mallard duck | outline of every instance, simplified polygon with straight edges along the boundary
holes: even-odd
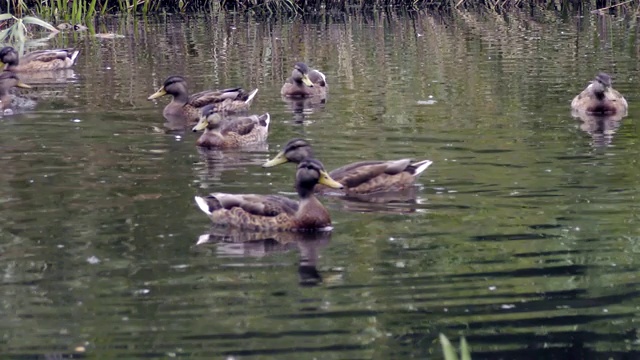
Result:
[[[4,72],[0,72],[0,108],[4,114],[9,114],[13,113],[13,109],[18,108],[22,108],[27,107],[22,101],[12,95],[10,90],[14,87],[26,88],[30,88],[32,87],[21,82],[16,73],[7,71],[2,71]]]
[[[171,116],[181,116],[190,122],[194,122],[198,121],[200,113],[200,109],[208,105],[213,105],[215,110],[219,112],[232,113],[246,111],[250,106],[254,97],[258,91],[258,89],[248,92],[240,88],[233,88],[221,90],[206,90],[189,96],[187,90],[187,84],[185,79],[180,76],[171,76],[165,80],[164,85],[147,99],[150,100],[169,94],[173,96],[173,100],[164,108],[163,113],[164,117]]]
[[[304,62],[296,62],[291,77],[287,79],[281,89],[281,95],[288,97],[299,97],[326,96],[328,86],[325,75],[319,71],[314,69],[310,69]]]
[[[208,105],[202,108],[200,119],[198,123],[191,129],[195,131],[205,130],[197,141],[197,145],[202,147],[223,149],[234,148],[260,143],[266,141],[268,135],[268,131],[270,120],[270,115],[266,113],[260,116],[256,115],[223,119],[222,115],[216,111],[215,105]]]
[[[301,201],[295,201],[289,198],[277,195],[234,194],[220,193],[213,193],[206,197],[195,196],[195,200],[200,209],[210,217],[214,224],[252,230],[305,231],[321,231],[330,229],[331,221],[329,213],[313,194],[313,187],[319,183],[337,189],[344,187],[329,176],[320,162],[314,159],[306,159],[301,161],[297,168],[295,186]]]
[[[365,161],[352,163],[334,170],[329,173],[332,178],[344,185],[343,193],[347,195],[366,194],[372,194],[380,192],[399,191],[411,186],[419,175],[427,169],[433,162],[429,160],[413,162],[409,158],[389,161]],[[265,163],[262,167],[270,167],[289,162],[298,163],[307,158],[313,157],[313,152],[310,144],[305,139],[293,139],[286,144],[283,150],[271,160]],[[324,192],[330,189],[318,186],[315,191]]]
[[[79,51],[72,48],[67,49],[41,50],[31,52],[20,57],[13,47],[5,47],[0,50],[0,60],[5,66],[4,70],[18,72],[47,71],[57,70],[70,68],[75,64]]]
[[[610,115],[622,113],[626,113],[628,106],[627,102],[623,96],[617,91],[610,86],[612,86],[611,77],[605,73],[599,73],[583,91],[573,99],[571,106],[572,110],[589,114]]]

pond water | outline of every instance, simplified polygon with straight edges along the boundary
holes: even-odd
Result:
[[[0,119],[0,271],[0,353],[15,359],[111,358],[268,359],[441,359],[439,332],[456,342],[464,335],[472,346],[474,359],[628,359],[640,356],[638,329],[640,242],[639,130],[635,121],[640,95],[639,42],[635,20],[593,15],[561,19],[547,14],[512,14],[507,18],[460,13],[444,18],[423,13],[264,21],[236,15],[169,16],[144,20],[109,19],[96,30],[120,33],[125,38],[99,39],[88,33],[61,34],[46,47],[75,46],[82,51],[76,68],[52,79],[24,78],[41,98],[35,110]],[[212,229],[210,220],[197,209],[192,197],[214,191],[293,194],[294,165],[265,169],[259,167],[292,137],[308,138],[328,170],[357,160],[410,158],[435,161],[417,183],[414,198],[369,203],[324,196],[321,200],[333,215],[333,233],[304,237],[293,234],[253,234]],[[196,135],[162,119],[162,109],[170,99],[146,100],[169,75],[185,75],[192,91],[229,87],[260,88],[251,112],[272,114],[268,145],[249,151],[204,152],[195,148]],[[605,125],[571,118],[569,102],[600,70],[612,74],[615,86],[630,101],[629,117]],[[279,88],[299,59],[326,73],[330,87],[326,104],[289,104],[280,99]]]

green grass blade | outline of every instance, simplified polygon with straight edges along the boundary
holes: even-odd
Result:
[[[20,20],[26,24],[32,24],[40,26],[45,28],[53,32],[59,32],[59,30],[57,29],[52,25],[38,18],[30,16],[26,16]]]
[[[445,335],[441,333],[439,336],[441,345],[445,360],[458,360],[458,358],[454,348],[448,339]]]
[[[6,41],[10,32],[11,28],[8,28],[1,31],[0,32],[0,42],[8,42]]]
[[[9,13],[3,13],[5,14],[0,14],[0,21],[3,21],[13,18],[13,15]]]
[[[465,338],[463,336],[461,339],[460,346],[460,350],[461,360],[471,360],[471,353],[467,342]]]
[[[95,9],[97,1],[98,0],[92,0],[89,6],[89,8],[86,14],[86,18],[91,18],[95,16]]]

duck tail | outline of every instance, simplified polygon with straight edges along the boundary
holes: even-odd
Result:
[[[201,211],[208,215],[211,215],[212,213],[206,200],[203,198],[199,196],[195,196],[194,199]]]
[[[263,126],[268,130],[270,122],[270,115],[268,112],[261,115],[259,117],[260,126],[261,125]]]
[[[70,57],[70,58],[72,62],[72,64],[75,64],[75,62],[79,54],[79,50],[74,50]]]
[[[257,93],[259,89],[257,88],[250,93],[245,102],[246,104],[250,104]]]
[[[433,164],[433,161],[429,160],[421,160],[423,161],[416,162],[410,165],[414,168],[413,173],[414,177],[417,177],[423,172],[431,165]]]

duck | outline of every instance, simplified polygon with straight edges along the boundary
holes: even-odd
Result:
[[[30,104],[34,101],[24,98],[14,97],[11,92],[12,87],[16,87],[29,89],[32,87],[20,81],[16,73],[7,71],[0,72],[0,109],[4,115],[12,114],[14,109],[32,107]]]
[[[215,225],[257,231],[331,231],[331,218],[329,212],[314,195],[314,186],[319,183],[332,188],[340,189],[344,186],[337,182],[328,175],[322,163],[316,159],[309,158],[300,162],[297,167],[295,185],[299,201],[278,195],[234,194],[224,193],[213,193],[205,197],[195,196],[195,201],[197,205],[212,221]]]
[[[46,71],[58,70],[71,68],[74,65],[79,54],[78,50],[72,48],[64,49],[39,50],[28,53],[19,58],[17,51],[12,47],[8,46],[0,49],[0,61],[5,64],[4,71],[21,72]]]
[[[186,79],[181,76],[170,76],[156,92],[148,97],[148,101],[168,94],[173,96],[172,101],[164,108],[163,113],[164,117],[179,116],[190,122],[198,122],[201,109],[208,105],[213,105],[215,110],[219,112],[230,113],[242,112],[248,110],[258,90],[258,89],[248,92],[239,87],[220,90],[206,90],[192,95],[188,95]]]
[[[583,91],[572,100],[571,105],[572,111],[576,112],[580,112],[592,115],[603,115],[626,114],[628,107],[627,101],[620,92],[612,88],[612,83],[610,75],[600,72]]]
[[[193,132],[205,130],[197,141],[198,146],[207,148],[226,149],[235,148],[264,142],[267,138],[270,121],[270,115],[267,113],[260,115],[256,115],[223,119],[222,115],[216,111],[216,106],[211,104],[202,108],[199,122],[192,129]]]
[[[342,195],[362,195],[400,191],[408,188],[414,184],[416,179],[433,163],[430,159],[414,162],[410,159],[399,159],[388,161],[382,160],[364,161],[351,163],[329,172],[330,177],[345,186],[338,193]],[[297,138],[291,140],[285,145],[284,149],[273,158],[262,165],[264,167],[271,167],[288,162],[299,163],[305,159],[314,157],[312,147],[306,140]],[[332,190],[325,187],[317,186],[316,191],[322,193],[326,193]]]
[[[309,68],[309,66],[301,61],[294,64],[294,68],[290,77],[285,82],[281,89],[281,95],[286,97],[303,98],[316,96],[325,97],[328,89],[328,85],[324,74],[318,70]]]

